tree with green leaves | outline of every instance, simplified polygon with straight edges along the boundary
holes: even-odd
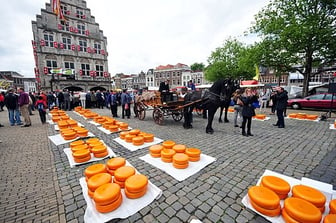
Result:
[[[255,66],[256,62],[255,55],[259,55],[256,53],[256,49],[252,46],[249,47],[240,42],[236,39],[228,38],[224,43],[222,47],[218,47],[215,51],[213,51],[208,59],[209,64],[205,71],[205,75],[206,79],[211,81],[215,81],[221,78],[248,79],[256,75],[255,74]]]
[[[303,96],[307,95],[310,78],[317,74],[327,71],[336,69],[335,65],[336,53],[336,0],[270,0],[272,1],[255,16],[255,24],[252,28],[252,32],[259,34],[262,40],[259,46],[262,53],[260,60],[261,65],[272,68],[277,72],[286,72],[297,71],[304,75],[303,90]]]
[[[190,67],[193,72],[200,71],[204,71],[205,67],[206,66],[202,63],[193,63]]]

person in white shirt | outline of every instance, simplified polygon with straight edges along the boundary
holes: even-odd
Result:
[[[82,90],[79,95],[80,101],[82,108],[86,108],[86,93]]]

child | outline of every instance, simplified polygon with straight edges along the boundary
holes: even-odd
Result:
[[[39,113],[39,114],[42,124],[45,124],[46,122],[46,111],[47,105],[45,101],[42,96],[39,96],[38,100],[35,105]]]

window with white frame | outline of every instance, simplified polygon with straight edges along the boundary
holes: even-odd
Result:
[[[53,47],[54,37],[54,35],[52,34],[47,33],[45,34],[44,35],[45,46],[52,47]]]
[[[50,74],[51,73],[51,69],[57,68],[57,61],[55,60],[46,60],[46,66],[48,69],[48,73]]]
[[[78,18],[82,18],[84,14],[84,10],[79,8],[77,8],[76,11],[76,17]]]
[[[86,35],[85,34],[85,29],[86,29],[84,24],[80,23],[77,24],[78,32],[80,34]]]
[[[103,76],[104,69],[102,65],[96,64],[96,76],[100,77],[104,77]]]
[[[94,43],[94,48],[97,54],[98,54],[102,53],[100,52],[101,48],[101,44],[99,43]]]
[[[82,75],[85,76],[90,76],[90,65],[88,64],[81,64]]]
[[[61,22],[62,30],[69,31],[70,31],[70,28],[69,21],[66,21],[62,20]]]
[[[87,44],[86,40],[79,40],[80,51],[85,52],[87,52]]]
[[[68,10],[67,6],[65,5],[61,5],[60,7],[63,14],[64,15],[66,15]]]
[[[67,69],[75,69],[75,67],[74,62],[70,62],[66,61],[64,63],[64,68]]]
[[[71,50],[71,38],[69,37],[62,37],[62,42],[64,45],[64,49]]]

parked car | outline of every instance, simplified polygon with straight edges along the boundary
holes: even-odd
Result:
[[[333,110],[334,109],[336,108],[336,95],[334,95],[333,99],[333,103],[331,103],[332,99],[332,94],[330,93],[322,93],[324,94],[319,94],[311,95],[301,99],[289,99],[287,105],[293,108],[293,109],[310,108],[321,108],[330,109],[332,105]]]

